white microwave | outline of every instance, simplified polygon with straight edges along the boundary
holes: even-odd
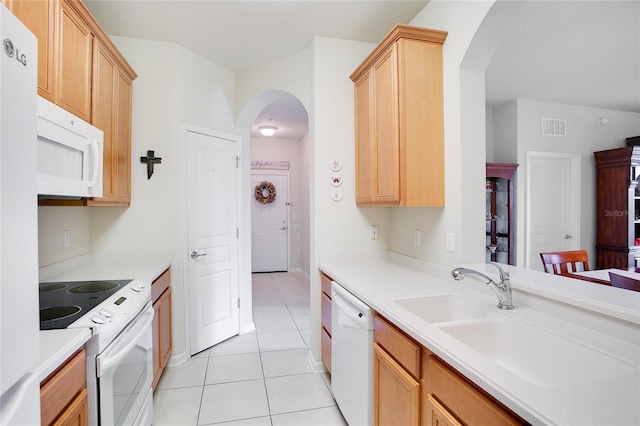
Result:
[[[77,197],[101,197],[103,190],[103,132],[95,127],[58,106],[39,96],[37,107],[37,164],[38,194],[46,196]]]

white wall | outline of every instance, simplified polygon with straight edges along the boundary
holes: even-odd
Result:
[[[39,254],[39,267],[49,266],[90,252],[90,212],[88,208],[80,207],[43,207],[38,207],[38,232]],[[70,234],[70,247],[63,247],[63,230],[68,230]]]
[[[487,157],[487,161],[514,163],[519,163],[517,175],[517,215],[518,219],[517,240],[518,265],[524,265],[526,240],[525,217],[527,209],[526,200],[526,151],[556,152],[581,154],[581,206],[580,247],[588,249],[590,259],[595,259],[596,230],[595,215],[596,196],[595,189],[596,185],[594,151],[616,148],[624,146],[626,137],[640,134],[640,114],[627,112],[577,106],[541,102],[519,98],[491,109],[491,118],[487,117],[487,128],[493,128],[493,139],[487,133],[487,145],[492,146],[493,158]],[[541,121],[542,117],[563,119],[567,120],[567,137],[542,136],[541,131]],[[610,120],[607,126],[600,126],[599,117],[606,117]]]
[[[301,141],[301,184],[302,190],[300,214],[300,227],[304,230],[301,234],[301,260],[302,270],[310,277],[310,261],[311,243],[310,235],[311,231],[310,226],[310,199],[313,192],[310,186],[310,143],[309,133]]]
[[[312,46],[313,68],[313,114],[309,114],[313,139],[311,149],[311,232],[311,351],[315,365],[320,367],[320,281],[317,266],[320,259],[350,253],[366,253],[387,251],[391,234],[389,208],[357,208],[355,201],[355,148],[353,86],[349,76],[373,49],[373,44],[320,37],[315,37]],[[338,202],[332,200],[330,196],[331,185],[330,177],[333,173],[330,169],[331,159],[341,159],[343,166],[339,173],[345,181],[340,188],[345,198]],[[369,226],[373,224],[379,225],[379,240],[369,240]]]
[[[252,170],[251,174],[289,173],[289,199],[290,203],[289,244],[290,242],[289,265],[291,269],[300,269],[308,271],[308,263],[303,269],[302,242],[304,233],[309,234],[308,225],[305,229],[302,219],[303,212],[309,210],[303,206],[303,192],[308,192],[308,188],[303,184],[309,180],[302,174],[308,171],[304,164],[302,156],[302,144],[301,140],[270,138],[251,138],[251,161],[288,161],[290,165],[289,170],[274,171],[268,170]],[[246,196],[250,197],[252,193],[248,192]],[[306,199],[308,205],[308,196]]]
[[[183,249],[183,147],[181,127],[184,122],[228,133],[237,133],[232,119],[235,80],[233,73],[175,44],[119,37],[111,38],[138,74],[133,90],[132,159],[132,200],[130,208],[91,208],[91,251],[100,255],[140,256],[168,258],[172,262],[173,356],[179,361],[188,357],[185,317],[185,283],[186,253]],[[147,181],[146,168],[138,159],[152,148],[157,156],[162,157],[162,164],[156,165],[153,177]]]
[[[445,143],[445,208],[433,208],[392,209],[392,235],[390,247],[392,251],[416,258],[451,266],[463,260],[467,262],[483,262],[485,252],[479,249],[484,246],[484,159],[486,155],[484,105],[484,74],[469,72],[465,75],[461,70],[466,54],[479,27],[493,4],[493,1],[445,1],[433,0],[411,21],[412,25],[448,31],[448,35],[443,46]],[[455,253],[446,252],[446,233],[454,233]],[[422,229],[422,243],[420,247],[413,246],[414,229]],[[485,65],[472,65],[478,69]]]
[[[501,163],[517,163],[518,158],[517,147],[517,102],[513,100],[491,109],[493,112],[492,116],[493,138],[487,137],[487,146],[492,146],[493,156],[490,162]],[[489,157],[486,161],[489,162]]]
[[[625,138],[640,135],[640,114],[627,112],[549,103],[520,99],[517,103],[517,153],[519,166],[518,175],[524,177],[527,173],[525,160],[527,151],[559,152],[581,154],[581,206],[580,247],[587,249],[593,267],[595,266],[596,224],[596,177],[594,151],[616,148],[625,146]],[[541,117],[567,119],[567,137],[542,136],[541,131]],[[518,218],[525,218],[526,207],[525,178],[517,180]],[[518,265],[525,265],[525,238],[518,238]],[[525,236],[525,220],[518,220],[518,236]],[[599,117],[607,117],[610,123],[606,126],[600,126]]]
[[[250,129],[260,112],[268,105],[278,99],[294,96],[301,102],[311,118],[312,113],[310,88],[311,82],[310,55],[306,50],[296,54],[240,70],[236,72],[236,93],[235,108],[236,125],[240,130],[242,138],[242,147],[241,188],[250,189],[250,160],[251,156]],[[241,297],[245,300],[251,300],[252,292],[250,281],[251,262],[250,239],[251,215],[250,200],[247,196],[245,206],[242,210],[241,228],[249,231],[241,234],[241,240],[247,249],[242,255],[240,269],[249,274],[247,279],[249,283]],[[250,308],[251,304],[244,304]],[[251,331],[247,328],[243,331]]]

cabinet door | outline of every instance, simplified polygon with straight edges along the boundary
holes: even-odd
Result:
[[[171,325],[172,321],[171,300],[171,288],[168,288],[153,305],[155,315],[152,323],[153,343],[153,389],[157,385],[163,370],[170,356],[172,347],[172,340]]]
[[[375,202],[400,203],[400,175],[399,152],[400,148],[399,133],[398,98],[398,81],[396,45],[393,45],[373,66],[371,71],[373,92],[373,117],[374,121],[373,136],[374,141],[373,164],[374,177],[373,184],[373,194]]]
[[[153,378],[152,389],[155,389],[160,377],[162,371],[161,367],[160,354],[159,341],[160,343],[159,326],[159,318],[158,313],[161,300],[157,300],[153,305],[154,312],[155,314],[152,323],[152,344],[153,348],[152,352],[153,360]]]
[[[378,345],[374,343],[374,425],[396,425],[415,426],[419,425],[420,413],[420,384],[398,364]]]
[[[58,10],[59,4],[57,0],[7,0],[7,6],[25,25],[36,37],[38,41],[38,94],[52,102],[55,102],[54,93],[54,80],[53,75],[55,63],[56,29],[56,11]]]
[[[93,36],[89,28],[75,11],[68,0],[62,0],[60,5],[59,32],[58,70],[57,75],[56,103],[85,121],[90,122],[91,118],[91,94]]]
[[[115,143],[117,152],[116,163],[116,169],[117,175],[113,182],[115,193],[115,201],[122,205],[129,205],[131,198],[131,121],[132,109],[131,105],[132,81],[119,68],[116,83],[116,101],[115,105],[116,115],[116,129],[115,133],[116,139]]]
[[[330,375],[332,370],[331,363],[331,337],[328,333],[324,326],[321,330],[321,358]]]
[[[114,134],[115,120],[114,113],[115,91],[117,70],[117,66],[114,60],[102,43],[96,40],[94,47],[92,104],[92,124],[103,131],[103,198],[109,200],[113,198],[113,187],[112,180],[113,174]]]
[[[426,426],[461,426],[463,425],[430,394],[426,398],[425,414],[424,412]]]
[[[73,401],[53,424],[55,426],[84,426],[88,425],[88,403],[87,390],[85,388]]]
[[[162,296],[160,300],[160,312],[158,313],[159,319],[159,336],[160,340],[159,345],[159,352],[161,364],[161,367],[164,368],[170,356],[172,347],[172,318],[171,295],[171,288],[168,288]]]
[[[104,131],[104,145],[103,196],[89,200],[88,205],[128,206],[130,202],[131,132],[131,93],[132,87],[131,80],[123,74],[116,61],[103,44],[96,39],[94,50],[94,62],[92,104],[92,124]]]
[[[356,135],[355,139],[356,147],[356,203],[364,203],[373,201],[373,182],[375,178],[373,167],[373,159],[374,151],[372,129],[373,124],[372,109],[372,91],[370,73],[367,73],[359,80],[355,82],[355,119]]]

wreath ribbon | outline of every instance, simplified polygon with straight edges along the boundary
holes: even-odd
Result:
[[[258,185],[254,188],[254,193],[255,199],[259,202],[263,204],[271,203],[275,200],[277,193],[275,186],[271,183],[267,181],[263,181]]]

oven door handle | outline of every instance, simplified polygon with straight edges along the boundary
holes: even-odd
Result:
[[[149,329],[154,317],[154,310],[150,307],[147,312],[136,321],[137,324],[124,335],[117,338],[118,341],[114,347],[106,350],[101,357],[98,357],[97,362],[97,376],[100,377],[107,371],[122,360],[132,348],[136,346],[141,338]],[[140,326],[137,325],[144,320],[144,323]]]

